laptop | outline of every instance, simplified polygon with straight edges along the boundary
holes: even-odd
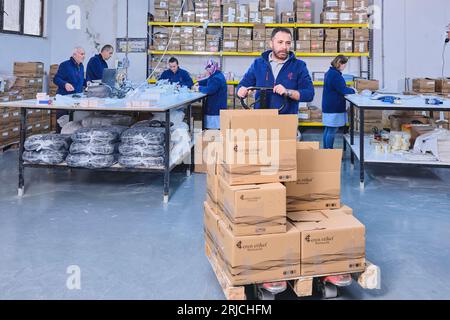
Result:
[[[102,83],[107,85],[111,87],[111,88],[115,88],[116,82],[117,70],[115,69],[104,69],[103,73],[102,82]]]

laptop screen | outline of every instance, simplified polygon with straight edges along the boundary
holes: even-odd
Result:
[[[104,69],[103,73],[102,82],[102,83],[107,85],[113,88],[115,87],[116,81],[117,70],[115,69]]]

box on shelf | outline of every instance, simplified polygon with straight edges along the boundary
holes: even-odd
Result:
[[[169,12],[168,10],[160,9],[155,9],[154,12],[153,17],[154,15],[154,21],[159,22],[169,22]]]
[[[338,41],[339,39],[339,29],[326,29],[325,32],[325,41]]]
[[[423,93],[434,93],[435,91],[436,83],[434,79],[428,78],[416,78],[418,79],[413,79],[413,91]]]
[[[343,41],[353,41],[354,39],[354,29],[348,28],[342,28],[340,29],[339,30],[340,36],[340,40]]]
[[[325,11],[327,12],[322,12],[320,16],[321,20],[321,23],[326,24],[338,24],[339,22],[339,12],[329,11]]]
[[[353,12],[354,6],[354,0],[340,0],[339,3],[339,10],[344,11],[352,10]]]
[[[349,24],[353,23],[354,17],[354,13],[351,9],[351,11],[340,11],[339,16],[339,23],[344,24]]]
[[[223,7],[223,22],[226,23],[232,23],[236,22],[236,17],[237,13],[236,8],[236,4],[224,4]]]
[[[369,41],[370,37],[369,29],[354,29],[354,41],[367,42]]]
[[[248,23],[249,21],[249,9],[248,4],[239,4],[238,3],[237,8],[236,22],[241,23]]]
[[[14,62],[14,64],[13,71],[15,76],[36,77],[40,77],[44,75],[44,64],[41,62]]]
[[[232,40],[237,41],[239,36],[239,28],[233,27],[224,27],[224,41],[227,40]]]
[[[256,52],[265,52],[270,47],[266,47],[266,41],[264,40],[253,40],[253,51]]]
[[[450,93],[450,78],[440,78],[435,80],[435,91],[441,93]]]
[[[250,10],[249,13],[249,23],[261,23],[262,21],[262,13],[258,11],[254,11]]]
[[[223,43],[223,51],[226,52],[236,52],[237,50],[237,40],[224,40]]]
[[[206,44],[205,40],[201,40],[195,39],[193,43],[194,49],[194,51],[199,52],[206,52]]]
[[[324,51],[324,41],[320,40],[319,41],[315,40],[311,40],[310,45],[311,43],[311,53],[323,53]]]
[[[191,23],[195,22],[195,11],[183,11],[183,22]]]
[[[358,24],[365,24],[369,22],[369,17],[367,12],[362,12],[354,11],[353,14],[353,23]]]
[[[298,40],[296,43],[296,52],[307,53],[311,52],[311,41],[306,41]]]
[[[252,40],[243,40],[239,39],[238,42],[238,51],[241,52],[252,52],[253,50],[253,45]]]
[[[297,30],[297,34],[298,38],[297,40],[302,41],[310,41],[311,39],[311,29],[305,28],[306,29],[300,28]]]
[[[379,81],[377,80],[357,79],[355,79],[354,82],[355,88],[358,92],[362,92],[364,90],[376,91],[379,90]]]
[[[368,53],[369,51],[369,44],[368,42],[364,42],[354,41],[354,52],[357,53]]]
[[[221,11],[220,6],[218,7],[213,8],[215,9],[210,8],[209,11],[209,21],[214,23],[221,22]]]
[[[310,11],[296,11],[296,22],[300,24],[311,24],[313,21],[312,12]]]
[[[339,44],[339,52],[344,53],[352,53],[353,51],[353,41],[340,41]]]
[[[206,29],[202,27],[196,27],[198,28],[194,28],[194,31],[193,38],[197,40],[205,40],[206,38]]]
[[[313,41],[324,41],[325,33],[324,29],[311,29],[310,34],[312,42]]]
[[[296,16],[295,12],[282,12],[281,15],[281,23],[295,23],[296,21]]]
[[[274,11],[275,9],[275,0],[260,0],[259,3],[259,7],[260,11],[264,12],[265,11]]]
[[[213,52],[219,52],[220,41],[206,41],[206,51]]]
[[[262,11],[261,20],[262,18],[262,23],[266,24],[275,23],[276,23],[276,14],[275,10],[268,10],[266,11]]]
[[[253,29],[251,28],[240,27],[239,30],[239,40],[251,40],[252,38]]]
[[[266,30],[264,25],[256,24],[253,28],[253,40],[265,40],[266,38]]]
[[[294,0],[293,7],[294,11],[311,11],[312,9],[312,0]]]
[[[169,1],[167,0],[155,0],[154,4],[154,8],[157,9],[168,9],[169,7]]]

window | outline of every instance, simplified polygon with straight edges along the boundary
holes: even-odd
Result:
[[[44,6],[44,0],[0,0],[0,32],[43,37]]]

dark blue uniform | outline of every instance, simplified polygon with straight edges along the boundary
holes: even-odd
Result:
[[[199,91],[204,94],[208,94],[206,106],[205,115],[216,116],[220,116],[220,109],[227,109],[227,85],[226,80],[222,72],[218,70],[212,75],[208,78],[199,82]]]
[[[58,87],[57,94],[62,95],[68,95],[78,93],[82,93],[85,85],[84,72],[84,67],[82,63],[78,65],[72,57],[70,59],[60,64],[59,68],[55,76],[53,81]],[[75,91],[71,92],[66,91],[65,86],[68,82],[74,87]]]
[[[193,84],[194,84],[192,79],[187,71],[179,68],[176,73],[174,73],[170,70],[165,70],[161,75],[159,79],[159,80],[163,80],[168,79],[170,83],[178,83],[182,86],[189,87],[187,88],[192,88]]]
[[[88,63],[86,73],[86,81],[102,80],[103,74],[104,69],[105,69],[109,68],[106,62],[101,55],[102,54],[99,54],[92,57]]]

